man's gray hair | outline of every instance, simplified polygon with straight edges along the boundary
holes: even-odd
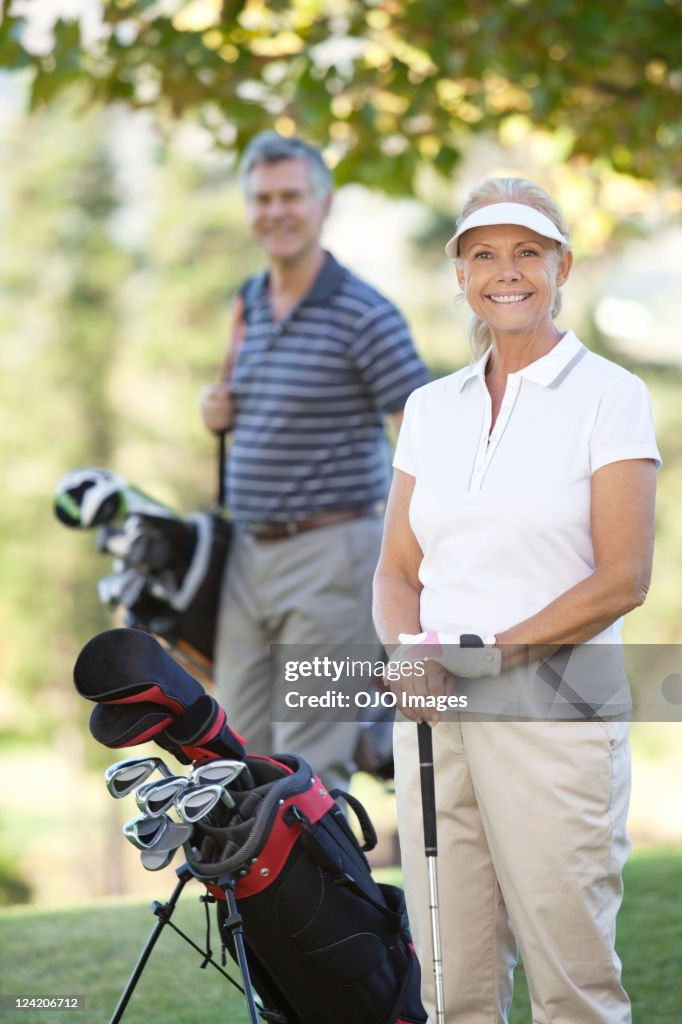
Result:
[[[265,131],[256,135],[246,147],[240,165],[240,181],[245,189],[248,177],[258,165],[270,165],[286,160],[304,160],[307,164],[314,192],[321,199],[331,192],[333,187],[331,174],[319,150],[298,137],[284,137],[273,131]]]

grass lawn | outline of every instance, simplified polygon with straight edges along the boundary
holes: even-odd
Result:
[[[0,1011],[0,1021],[16,1021],[25,1024],[106,1024],[154,920],[147,904],[133,903],[99,903],[71,910],[10,909],[0,913],[0,991],[5,994],[84,995],[87,1007],[83,1013],[58,1011]],[[624,964],[624,980],[633,1001],[634,1024],[680,1024],[682,1017],[682,850],[662,849],[634,854],[626,869],[626,896],[618,927],[618,948]],[[247,1024],[243,998],[210,966],[200,971],[198,956],[170,929],[164,930],[125,1015],[124,1024]],[[204,937],[204,911],[198,900],[200,885],[190,882],[172,919],[202,946]],[[531,1024],[523,969],[519,967],[514,1008],[509,1024]],[[216,928],[212,928],[214,946],[218,945]],[[162,900],[171,894],[159,891]]]

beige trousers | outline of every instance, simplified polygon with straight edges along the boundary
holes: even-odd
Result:
[[[486,722],[462,720],[437,724],[433,735],[438,819],[438,867],[442,948],[447,1024],[505,1024],[511,1003],[513,967],[520,949],[531,995],[533,1024],[631,1024],[630,1003],[620,981],[620,962],[614,950],[616,916],[622,899],[621,871],[629,850],[626,825],[630,786],[629,726],[627,722]],[[423,999],[432,1024],[435,1019],[428,885],[423,840],[416,725],[403,722],[395,726],[396,785],[403,870],[410,922],[422,970]]]
[[[229,724],[245,737],[249,753],[297,753],[305,758],[329,788],[348,789],[359,728],[356,722],[336,719],[321,710],[304,720],[273,721],[276,691],[284,678],[284,663],[288,658],[348,654],[358,644],[379,657],[381,649],[371,619],[372,578],[379,554],[383,526],[381,518],[367,518],[332,524],[277,541],[258,541],[247,534],[235,533],[222,589],[215,655],[215,676],[219,699],[227,712]]]

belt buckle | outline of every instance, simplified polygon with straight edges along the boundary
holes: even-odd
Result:
[[[287,536],[294,536],[299,532],[299,528],[298,521],[294,519],[284,521],[285,528]]]

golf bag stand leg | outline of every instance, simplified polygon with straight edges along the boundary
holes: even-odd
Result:
[[[157,922],[149,936],[110,1020],[109,1024],[118,1024],[122,1018],[124,1012],[155,945],[163,929],[169,921],[173,913],[178,900],[185,886],[192,876],[186,866],[178,869],[177,874],[179,880],[167,903],[161,904],[156,901],[152,904],[152,908],[157,918]]]
[[[219,884],[225,893],[227,905],[229,913],[223,921],[223,927],[230,933],[234,944],[237,961],[243,979],[244,993],[246,999],[250,1024],[259,1024],[259,1016],[250,975],[244,942],[243,923],[242,918],[238,910],[234,892],[235,880],[230,876],[219,880]]]

